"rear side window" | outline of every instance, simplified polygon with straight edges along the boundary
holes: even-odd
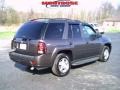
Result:
[[[77,39],[81,38],[80,28],[79,24],[71,24],[70,26],[69,24],[69,28],[68,37],[71,38],[72,38],[72,35],[73,35],[73,38]],[[73,33],[73,34],[72,34],[72,33]]]
[[[45,34],[45,39],[62,39],[63,34],[64,30],[64,23],[49,23],[48,27]]]
[[[33,21],[31,22],[25,23],[18,31],[15,36],[17,38],[21,38],[25,37],[23,38],[34,39],[39,39],[41,37],[42,31],[44,31],[46,27],[47,23],[38,22],[34,21],[33,23]]]

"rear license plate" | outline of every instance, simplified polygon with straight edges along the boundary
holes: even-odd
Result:
[[[26,44],[20,44],[20,49],[26,50],[27,46]]]

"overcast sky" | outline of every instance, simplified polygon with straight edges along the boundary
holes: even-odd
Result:
[[[41,1],[47,1],[45,0],[5,0],[5,3],[6,5],[11,7],[17,10],[18,11],[28,11],[32,8],[34,11],[38,12],[42,12],[42,9],[43,11],[46,7],[42,5],[41,6]],[[77,8],[81,8],[89,11],[90,10],[94,10],[98,8],[103,2],[107,1],[112,3],[112,5],[116,8],[119,4],[120,6],[120,0],[72,0],[74,1],[78,1],[79,3],[79,5],[75,7]],[[58,9],[63,9],[64,10],[63,6],[62,8],[47,8],[48,10],[53,9],[57,10]],[[52,0],[50,1],[54,1],[56,0]],[[49,1],[51,0],[46,0]]]

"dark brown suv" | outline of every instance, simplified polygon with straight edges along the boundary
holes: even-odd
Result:
[[[53,73],[58,76],[64,76],[68,74],[72,65],[78,65],[94,61],[99,60],[104,62],[108,60],[111,50],[111,41],[107,38],[94,30],[92,26],[86,23],[77,20],[63,19],[57,18],[59,19],[37,19],[31,20],[23,24],[14,37],[11,44],[13,51],[9,53],[10,58],[14,61],[31,67],[31,70],[35,68],[37,69],[47,67],[51,67]]]

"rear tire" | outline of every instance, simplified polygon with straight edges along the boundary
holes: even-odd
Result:
[[[101,53],[99,61],[103,62],[107,62],[109,58],[110,54],[110,48],[108,46],[104,46],[102,53]]]
[[[67,75],[69,72],[71,67],[70,60],[69,56],[63,53],[61,53],[57,55],[54,62],[53,67],[52,65],[52,70],[53,74],[57,75],[55,76],[60,76],[61,77]]]

